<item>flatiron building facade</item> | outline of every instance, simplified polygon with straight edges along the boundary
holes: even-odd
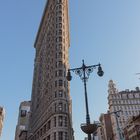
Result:
[[[69,67],[69,57],[68,53],[70,44],[69,35],[69,28],[68,5],[68,0],[48,0],[46,4],[42,18],[37,35],[34,46],[36,52],[35,56],[34,67],[33,83],[32,87],[31,106],[30,119],[28,136],[28,140],[72,140],[73,138],[72,124],[71,113],[71,102],[69,92],[69,84],[66,78],[66,73]]]

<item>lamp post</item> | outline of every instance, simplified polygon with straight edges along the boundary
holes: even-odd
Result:
[[[84,64],[84,60],[81,62],[83,62],[82,66],[78,68],[68,69],[67,78],[68,81],[71,81],[72,77],[70,71],[75,72],[75,74],[79,75],[79,76],[83,82],[84,84],[85,101],[86,113],[86,124],[82,124],[81,127],[82,131],[86,133],[88,136],[88,140],[91,140],[91,135],[96,129],[96,124],[91,124],[90,122],[90,118],[88,104],[87,90],[86,83],[89,77],[90,73],[92,73],[95,68],[98,67],[98,71],[97,73],[100,77],[103,76],[104,72],[103,72],[100,64],[95,65],[87,66]]]
[[[122,110],[118,110],[118,111],[111,112],[108,114],[114,114],[115,116],[117,127],[118,132],[119,136],[119,140],[125,140],[125,138],[123,136],[121,129],[120,130],[118,119],[120,116],[118,113],[123,111]]]

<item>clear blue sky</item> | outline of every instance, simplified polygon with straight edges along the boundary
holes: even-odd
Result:
[[[83,58],[88,66],[89,65],[100,63],[102,64],[105,75],[101,78],[97,76],[96,71],[92,73],[88,82],[88,89],[89,105],[91,121],[98,120],[100,113],[105,113],[108,108],[107,98],[108,94],[108,82],[111,78],[115,81],[119,90],[130,89],[134,89],[135,87],[140,85],[140,81],[135,73],[140,72],[140,66],[139,62],[140,58],[140,0],[70,0],[69,4],[70,26],[71,47],[70,48],[70,62],[71,68],[81,66]],[[46,0],[1,0],[0,7],[0,105],[4,107],[6,111],[6,115],[3,132],[1,140],[14,140],[15,129],[17,122],[19,102],[26,100],[30,100],[31,92],[33,69],[34,54],[35,52],[33,46],[36,35]],[[73,106],[73,121],[75,133],[75,140],[83,140],[84,136],[80,129],[80,124],[85,122],[85,109],[83,89],[83,82],[73,73],[73,79],[71,82],[71,94]]]

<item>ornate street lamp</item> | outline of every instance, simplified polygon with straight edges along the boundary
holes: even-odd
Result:
[[[84,83],[85,98],[86,114],[86,124],[81,124],[81,127],[82,131],[88,135],[88,140],[91,140],[91,135],[95,130],[96,132],[97,125],[95,124],[91,124],[90,122],[90,118],[88,106],[88,102],[87,91],[86,83],[89,77],[90,73],[92,73],[95,68],[98,67],[98,71],[97,73],[100,77],[103,76],[104,73],[101,67],[101,64],[94,65],[88,66],[87,67],[84,63],[84,60],[82,61],[83,63],[82,67],[70,69],[68,69],[67,76],[66,76],[68,81],[71,81],[72,79],[71,72],[69,71],[75,72],[75,74],[79,75],[79,76]]]
[[[114,114],[115,116],[117,128],[118,133],[119,137],[119,140],[125,140],[125,138],[123,136],[121,128],[120,129],[118,118],[121,116],[117,113],[122,112],[122,110],[118,110],[118,111],[111,112],[108,114]]]

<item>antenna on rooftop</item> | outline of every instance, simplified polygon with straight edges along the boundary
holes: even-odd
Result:
[[[140,73],[136,73],[136,75],[139,75]]]
[[[136,75],[140,75],[140,73],[136,73]],[[139,77],[138,79],[140,79]]]

